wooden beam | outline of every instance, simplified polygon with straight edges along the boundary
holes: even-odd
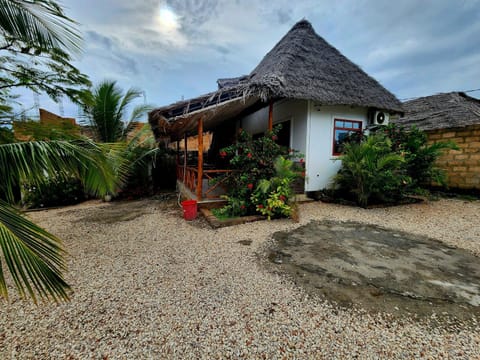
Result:
[[[197,197],[197,201],[201,201],[202,199],[203,185],[203,117],[198,120],[198,132],[197,130],[198,136],[197,134],[198,142],[198,162],[197,183],[196,193]]]
[[[273,127],[273,101],[270,101],[269,108],[268,125],[268,131],[272,131]]]

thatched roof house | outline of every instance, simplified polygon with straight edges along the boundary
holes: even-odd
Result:
[[[397,119],[396,123],[409,127],[414,125],[423,130],[432,130],[454,128],[458,128],[478,124],[480,124],[480,100],[471,97],[462,92],[448,92],[425,97],[422,97],[412,100],[404,102],[403,106],[405,111],[404,117]]]
[[[172,141],[209,131],[213,132],[212,145],[208,152],[198,146],[198,164],[186,160],[177,169],[178,178],[201,199],[209,194],[199,180],[209,176],[220,167],[225,165],[218,155],[221,148],[230,144],[235,138],[236,130],[240,127],[254,135],[261,134],[275,124],[283,124],[276,143],[295,149],[304,154],[306,174],[303,191],[314,191],[327,187],[340,166],[340,161],[335,161],[341,152],[343,141],[353,132],[359,132],[369,125],[381,123],[372,119],[379,115],[382,120],[388,118],[388,113],[402,113],[402,104],[395,96],[315,33],[310,23],[304,20],[297,23],[273,48],[249,74],[240,77],[217,80],[218,90],[198,97],[155,109],[149,115],[149,121],[157,139],[169,137]],[[203,151],[207,154],[205,161],[209,169],[202,173],[204,165]],[[188,158],[186,151],[183,159]],[[199,144],[203,141],[199,135]]]
[[[454,141],[458,146],[460,150],[452,150],[438,159],[438,165],[447,171],[448,179],[447,183],[451,188],[480,190],[480,101],[461,92],[452,92],[448,93],[442,93],[404,102],[405,116],[396,120],[395,123],[408,127],[415,126],[426,132],[430,142],[445,141]]]
[[[198,97],[155,109],[149,114],[149,122],[157,136],[168,135],[178,138],[185,132],[195,132],[196,122],[200,117],[204,117],[204,129],[209,130],[215,127],[219,123],[238,116],[245,109],[259,102],[266,102],[273,99],[296,99],[311,100],[321,105],[342,105],[367,107],[392,112],[402,112],[402,106],[396,97],[322,38],[316,34],[308,21],[302,20],[293,27],[262,60],[250,74],[236,78],[218,79],[218,90]]]

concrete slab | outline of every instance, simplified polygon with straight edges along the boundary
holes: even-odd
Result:
[[[375,226],[352,222],[315,221],[290,232],[279,232],[274,235],[275,245],[270,255],[270,260],[290,275],[299,285],[303,286],[309,291],[345,306],[355,306],[375,311],[383,311],[400,315],[407,313],[418,316],[428,316],[439,314],[464,320],[480,315],[480,259],[465,250],[454,248],[436,240]]]

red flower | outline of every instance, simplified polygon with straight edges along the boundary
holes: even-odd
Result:
[[[302,163],[304,163],[304,159],[302,157],[299,162]]]
[[[245,205],[241,205],[240,207],[242,210],[245,209]]]
[[[252,154],[250,153],[248,153],[247,156],[250,160],[252,158]]]
[[[252,183],[249,183],[247,186],[249,190],[252,190],[254,186],[253,185]]]
[[[305,177],[306,175],[305,171],[304,170],[301,174],[302,177]]]
[[[279,198],[281,201],[285,201],[286,199],[287,198],[283,195],[280,195]]]
[[[273,142],[274,140],[275,142],[278,138],[278,136],[274,135],[272,137]]]
[[[260,209],[263,209],[265,207],[261,204],[260,203],[257,207]]]
[[[224,151],[220,151],[220,155],[222,158],[228,155],[227,154],[225,151]]]

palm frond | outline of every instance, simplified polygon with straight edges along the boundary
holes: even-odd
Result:
[[[142,96],[143,92],[139,89],[135,88],[129,88],[123,97],[118,107],[116,115],[117,117],[120,121],[124,119],[126,109],[131,102],[135,99]]]
[[[26,181],[32,184],[39,184],[50,178],[61,177],[78,176],[83,182],[86,190],[92,194],[102,196],[108,193],[115,193],[118,188],[118,180],[102,149],[90,141],[83,140],[74,142],[62,141],[41,141],[4,144],[0,144],[0,165],[3,177],[0,186],[0,194],[4,194],[7,202],[14,202],[14,189]]]
[[[75,28],[76,23],[71,19],[67,17],[61,8],[56,2],[49,0],[0,0],[0,28],[9,36],[29,44],[34,44],[45,49],[57,48],[77,52],[81,50],[81,43],[82,39],[80,34]]]
[[[44,230],[27,219],[16,210],[0,200],[0,246],[6,266],[10,273],[14,284],[22,297],[28,295],[37,303],[37,296],[43,299],[51,298],[57,302],[69,299],[70,288],[63,278],[62,274],[66,269],[64,258],[66,254],[62,247],[61,241],[53,235]],[[8,288],[3,269],[3,265],[0,260],[0,296],[8,299]]]

